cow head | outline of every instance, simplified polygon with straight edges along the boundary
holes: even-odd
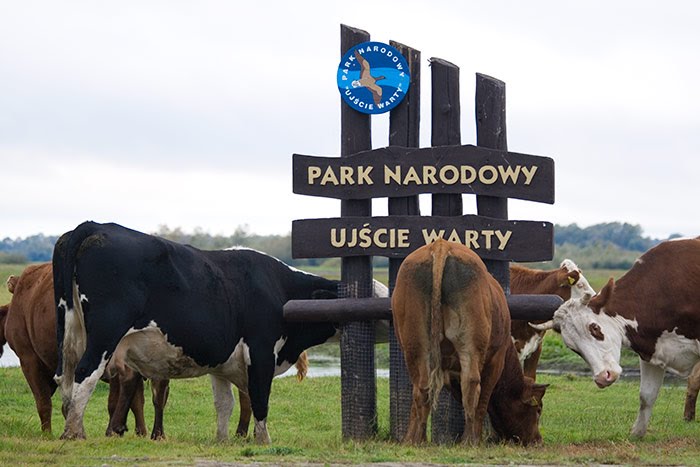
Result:
[[[636,327],[636,322],[629,321],[620,316],[610,316],[602,310],[614,292],[614,282],[612,277],[598,295],[592,297],[589,293],[580,298],[573,298],[562,304],[554,314],[553,319],[540,325],[530,324],[536,329],[540,330],[553,329],[560,333],[565,344],[572,350],[582,357],[592,369],[595,383],[601,388],[607,387],[617,380],[622,370],[619,364],[622,343],[626,336],[626,327]]]
[[[542,439],[539,429],[539,422],[543,405],[542,400],[548,384],[536,384],[530,377],[524,377],[524,385],[518,389],[519,393],[503,399],[497,406],[489,405],[489,416],[495,433],[499,441],[515,442],[524,445],[540,444]]]
[[[583,274],[576,264],[571,259],[564,259],[560,265],[560,268],[557,274],[558,286],[570,289],[570,298],[581,298],[587,293],[591,295],[595,294],[594,288],[592,288]],[[566,299],[569,297],[562,297]]]

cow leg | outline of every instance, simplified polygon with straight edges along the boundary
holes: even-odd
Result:
[[[81,380],[72,384],[72,395],[70,399],[70,404],[66,418],[64,432],[61,436],[61,439],[85,439],[85,433],[83,419],[86,406],[95,388],[97,383],[104,372],[107,362],[107,357],[90,358],[90,352],[86,352],[75,370],[76,380]],[[91,373],[87,374],[89,368],[95,368]]]
[[[632,428],[631,433],[633,437],[641,438],[645,435],[651,415],[652,410],[664,378],[664,369],[640,359],[640,406],[638,416]]]
[[[143,378],[139,373],[133,372],[135,376],[134,392],[131,401],[130,407],[135,419],[135,431],[137,436],[146,436],[147,430],[145,425],[144,408],[145,403],[144,392],[144,382]],[[125,425],[125,430],[128,430],[126,424]]]
[[[256,444],[270,444],[271,440],[267,428],[266,424],[269,407],[269,400],[275,364],[274,357],[272,350],[274,346],[270,343],[269,345],[250,345],[251,363],[248,368],[249,394],[251,398],[251,404],[254,417],[254,436]]]
[[[465,424],[463,439],[463,444],[477,444],[480,440],[483,416],[480,421],[477,416],[477,411],[482,392],[480,368],[481,366],[477,358],[474,358],[477,354],[464,349],[459,352],[459,359],[461,368],[460,375],[460,382],[462,393],[461,402],[464,410]]]
[[[115,374],[115,375],[109,378],[109,385],[108,406],[109,420],[105,435],[106,436],[111,436],[118,433],[115,429],[118,423],[114,413],[118,411],[118,409],[120,394],[120,381],[119,376]]]
[[[481,389],[477,408],[475,413],[474,438],[477,442],[481,440],[483,431],[485,428],[488,434],[494,434],[491,423],[487,416],[489,402],[503,371],[505,355],[509,349],[505,348],[494,353],[485,363],[481,372],[480,379],[480,383]]]
[[[700,389],[700,361],[694,367],[688,379],[685,405],[684,410],[684,420],[688,421],[692,421],[695,419],[696,405],[697,400]]]
[[[142,436],[146,433],[143,409],[143,381],[140,375],[127,367],[123,367],[118,369],[110,379],[110,390],[108,406],[110,413],[110,420],[106,432],[106,436],[117,435],[121,436],[128,430],[127,425],[127,416],[130,407],[134,414],[136,421],[136,433]]]
[[[214,403],[217,415],[217,441],[226,441],[228,438],[228,430],[229,420],[232,413],[235,401],[232,393],[231,382],[216,376],[210,375],[211,384],[214,398]]]
[[[427,351],[414,342],[412,346],[406,346],[404,354],[410,379],[412,383],[412,401],[408,428],[403,440],[404,443],[413,444],[420,444],[427,441],[427,422],[431,407],[429,375],[430,373],[428,361]],[[435,388],[437,392],[441,388]]]
[[[164,409],[168,399],[169,393],[169,379],[164,379],[160,380],[156,379],[151,379],[152,402],[154,406],[154,423],[151,435],[151,440],[160,440],[165,438],[163,420]]]
[[[239,388],[238,392],[239,396],[240,413],[239,422],[236,431],[236,435],[244,438],[247,437],[248,429],[250,421],[252,414],[251,402],[249,394],[246,391]]]
[[[56,389],[57,385],[53,378],[52,372],[47,370],[35,353],[24,355],[21,361],[21,368],[32,392],[39,417],[42,431],[51,433],[52,396]]]

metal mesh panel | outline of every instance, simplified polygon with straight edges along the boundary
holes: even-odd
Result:
[[[449,391],[443,388],[439,396],[437,408],[432,413],[431,434],[433,442],[439,444],[450,444],[459,441],[464,431],[464,413],[461,404],[452,395]]]
[[[408,429],[412,399],[412,387],[405,362],[404,356],[397,339],[392,322],[389,331],[390,375],[390,427],[392,439],[396,441],[402,441]]]
[[[375,327],[373,322],[364,321],[362,322],[350,322],[342,325],[341,330],[340,348],[341,352],[341,395],[342,427],[343,437],[353,439],[366,439],[374,436],[377,430],[376,381],[375,354]],[[343,284],[340,288],[340,297],[371,297],[371,291],[368,286],[358,290],[357,284]]]

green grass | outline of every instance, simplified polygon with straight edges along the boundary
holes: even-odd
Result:
[[[132,417],[128,421],[132,429],[122,438],[105,438],[107,385],[100,383],[88,406],[85,420],[88,439],[83,441],[63,441],[57,438],[63,428],[58,395],[54,395],[54,435],[41,435],[31,394],[18,368],[0,370],[0,464],[127,465],[150,463],[175,464],[193,464],[198,462],[347,463],[390,462],[516,464],[586,464],[590,463],[637,464],[697,464],[700,459],[699,425],[681,421],[685,386],[669,385],[663,388],[656,405],[647,437],[642,440],[629,440],[628,433],[637,411],[638,383],[622,381],[605,390],[598,390],[589,378],[543,375],[538,379],[549,384],[541,424],[544,446],[531,448],[494,444],[471,448],[456,446],[405,446],[388,440],[389,424],[388,379],[377,379],[379,432],[376,438],[366,441],[343,441],[341,432],[340,383],[336,377],[312,378],[299,383],[293,377],[276,379],[273,384],[268,425],[273,441],[272,446],[257,446],[248,440],[234,439],[224,443],[215,442],[215,415],[208,378],[173,381],[165,417],[166,441],[156,442],[134,436]],[[152,407],[146,405],[147,424],[153,420]],[[235,424],[237,409],[232,418]]]
[[[128,420],[132,430],[122,438],[105,438],[107,385],[100,383],[90,403],[85,418],[88,440],[67,442],[57,439],[63,427],[58,393],[54,397],[54,435],[42,435],[32,396],[19,368],[3,369],[0,376],[0,464],[127,465],[150,463],[175,464],[194,464],[199,462],[342,463],[385,462],[515,464],[700,464],[700,425],[681,421],[686,384],[675,381],[663,388],[655,408],[648,435],[642,440],[629,440],[628,433],[638,410],[638,381],[622,380],[606,390],[597,390],[589,376],[540,374],[537,381],[551,384],[546,396],[541,428],[545,443],[544,447],[528,448],[506,445],[488,445],[472,448],[433,446],[410,447],[389,441],[389,403],[387,379],[378,379],[378,435],[373,439],[361,442],[341,439],[340,378],[312,378],[299,383],[292,377],[274,380],[268,424],[273,441],[272,446],[257,446],[248,440],[234,439],[224,443],[215,442],[215,414],[208,378],[173,381],[165,419],[166,441],[158,442],[137,438],[133,432],[133,419]],[[543,367],[589,372],[587,366],[577,355],[565,348],[558,335],[548,332],[542,359]],[[617,279],[623,271],[587,271],[586,275],[594,289],[599,290],[611,275]],[[9,274],[19,274],[24,266],[0,264],[0,281],[4,282]],[[386,345],[376,346],[378,367],[387,367]],[[637,356],[629,352],[623,354],[623,367],[637,366]],[[0,283],[0,303],[7,303],[11,296]],[[386,269],[375,269],[375,277],[386,283]],[[147,403],[146,412],[147,425],[153,420],[153,408]],[[323,346],[331,353],[338,352],[337,344]],[[230,423],[235,426],[238,415],[237,408]],[[313,271],[331,277],[334,271]]]

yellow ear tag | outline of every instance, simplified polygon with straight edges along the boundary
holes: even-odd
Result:
[[[569,285],[573,285],[576,281],[577,280],[570,276],[568,276],[568,279]]]

